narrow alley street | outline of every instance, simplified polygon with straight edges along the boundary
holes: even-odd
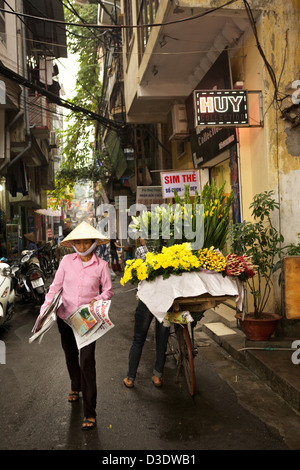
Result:
[[[10,324],[0,330],[0,339],[6,344],[6,364],[0,364],[0,450],[69,450],[132,451],[144,450],[173,451],[230,450],[279,450],[300,449],[299,416],[282,400],[250,372],[231,359],[221,348],[208,338],[199,338],[199,353],[195,360],[197,384],[197,395],[192,399],[188,394],[183,377],[175,384],[176,370],[173,358],[167,358],[163,388],[156,389],[151,382],[155,343],[152,329],[147,339],[134,389],[125,389],[123,382],[127,367],[127,359],[132,337],[135,305],[135,292],[132,287],[121,287],[118,278],[114,281],[115,292],[109,316],[116,326],[99,340],[96,349],[98,396],[96,429],[88,432],[81,432],[82,412],[82,403],[68,404],[69,382],[56,324],[45,336],[40,344],[27,342],[38,311],[30,305],[17,305],[17,310]]]

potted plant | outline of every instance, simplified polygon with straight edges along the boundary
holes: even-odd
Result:
[[[237,317],[244,332],[247,338],[251,340],[269,340],[276,327],[277,322],[282,317],[274,313],[267,312],[266,310],[269,298],[272,290],[273,280],[273,276],[278,260],[282,252],[282,243],[284,239],[272,222],[272,216],[273,212],[279,209],[279,205],[273,197],[273,191],[267,191],[254,196],[253,201],[250,206],[254,220],[253,222],[245,221],[235,224],[231,230],[231,249],[233,253],[250,257],[255,268],[256,275],[245,280],[253,299],[254,311],[249,313],[238,313]]]

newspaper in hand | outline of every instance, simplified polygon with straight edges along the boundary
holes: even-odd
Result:
[[[75,330],[78,335],[83,336],[94,327],[98,323],[97,320],[93,314],[89,304],[85,305],[82,305],[74,312],[67,318],[67,323]]]
[[[65,319],[65,321],[73,330],[78,349],[80,349],[95,341],[102,336],[114,326],[110,319],[108,314],[111,302],[110,300],[100,300],[95,302],[92,307],[90,304],[82,305],[77,309],[70,316]]]
[[[39,344],[42,340],[43,336],[52,326],[56,321],[56,312],[61,304],[62,302],[61,297],[62,291],[62,287],[54,296],[50,303],[38,316],[32,330],[33,334],[29,339],[29,343],[32,343],[34,340],[39,339]]]

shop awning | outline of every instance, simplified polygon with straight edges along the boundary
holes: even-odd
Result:
[[[127,168],[127,163],[117,133],[114,131],[109,131],[105,139],[105,145],[110,157],[112,166],[117,178],[120,179],[124,173]]]
[[[49,209],[40,209],[36,210],[36,212],[42,215],[54,217],[60,217],[61,215],[61,209],[59,208],[55,210],[51,208],[47,208]]]

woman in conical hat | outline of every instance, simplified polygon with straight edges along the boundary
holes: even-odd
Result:
[[[80,361],[78,361],[78,347],[72,329],[64,320],[80,306],[86,304],[92,304],[98,300],[109,300],[113,294],[112,285],[108,263],[95,255],[94,251],[97,245],[109,242],[102,234],[88,223],[82,222],[60,243],[64,246],[72,246],[76,252],[63,256],[53,281],[45,298],[45,302],[41,308],[41,312],[46,308],[55,294],[62,288],[62,303],[57,312],[57,322],[61,337],[62,346],[65,353],[69,375],[71,380],[71,391],[68,397],[69,402],[78,402],[80,390],[83,397],[84,420],[82,426],[83,431],[95,427],[96,417],[96,399],[97,395],[95,365],[95,341],[80,349]],[[98,293],[101,285],[101,294]]]
[[[110,239],[108,239],[92,226],[84,221],[83,221],[65,237],[61,243],[62,246],[69,247],[73,247],[74,243],[73,242],[77,240],[88,239],[93,240],[96,244],[95,246],[108,243]]]

